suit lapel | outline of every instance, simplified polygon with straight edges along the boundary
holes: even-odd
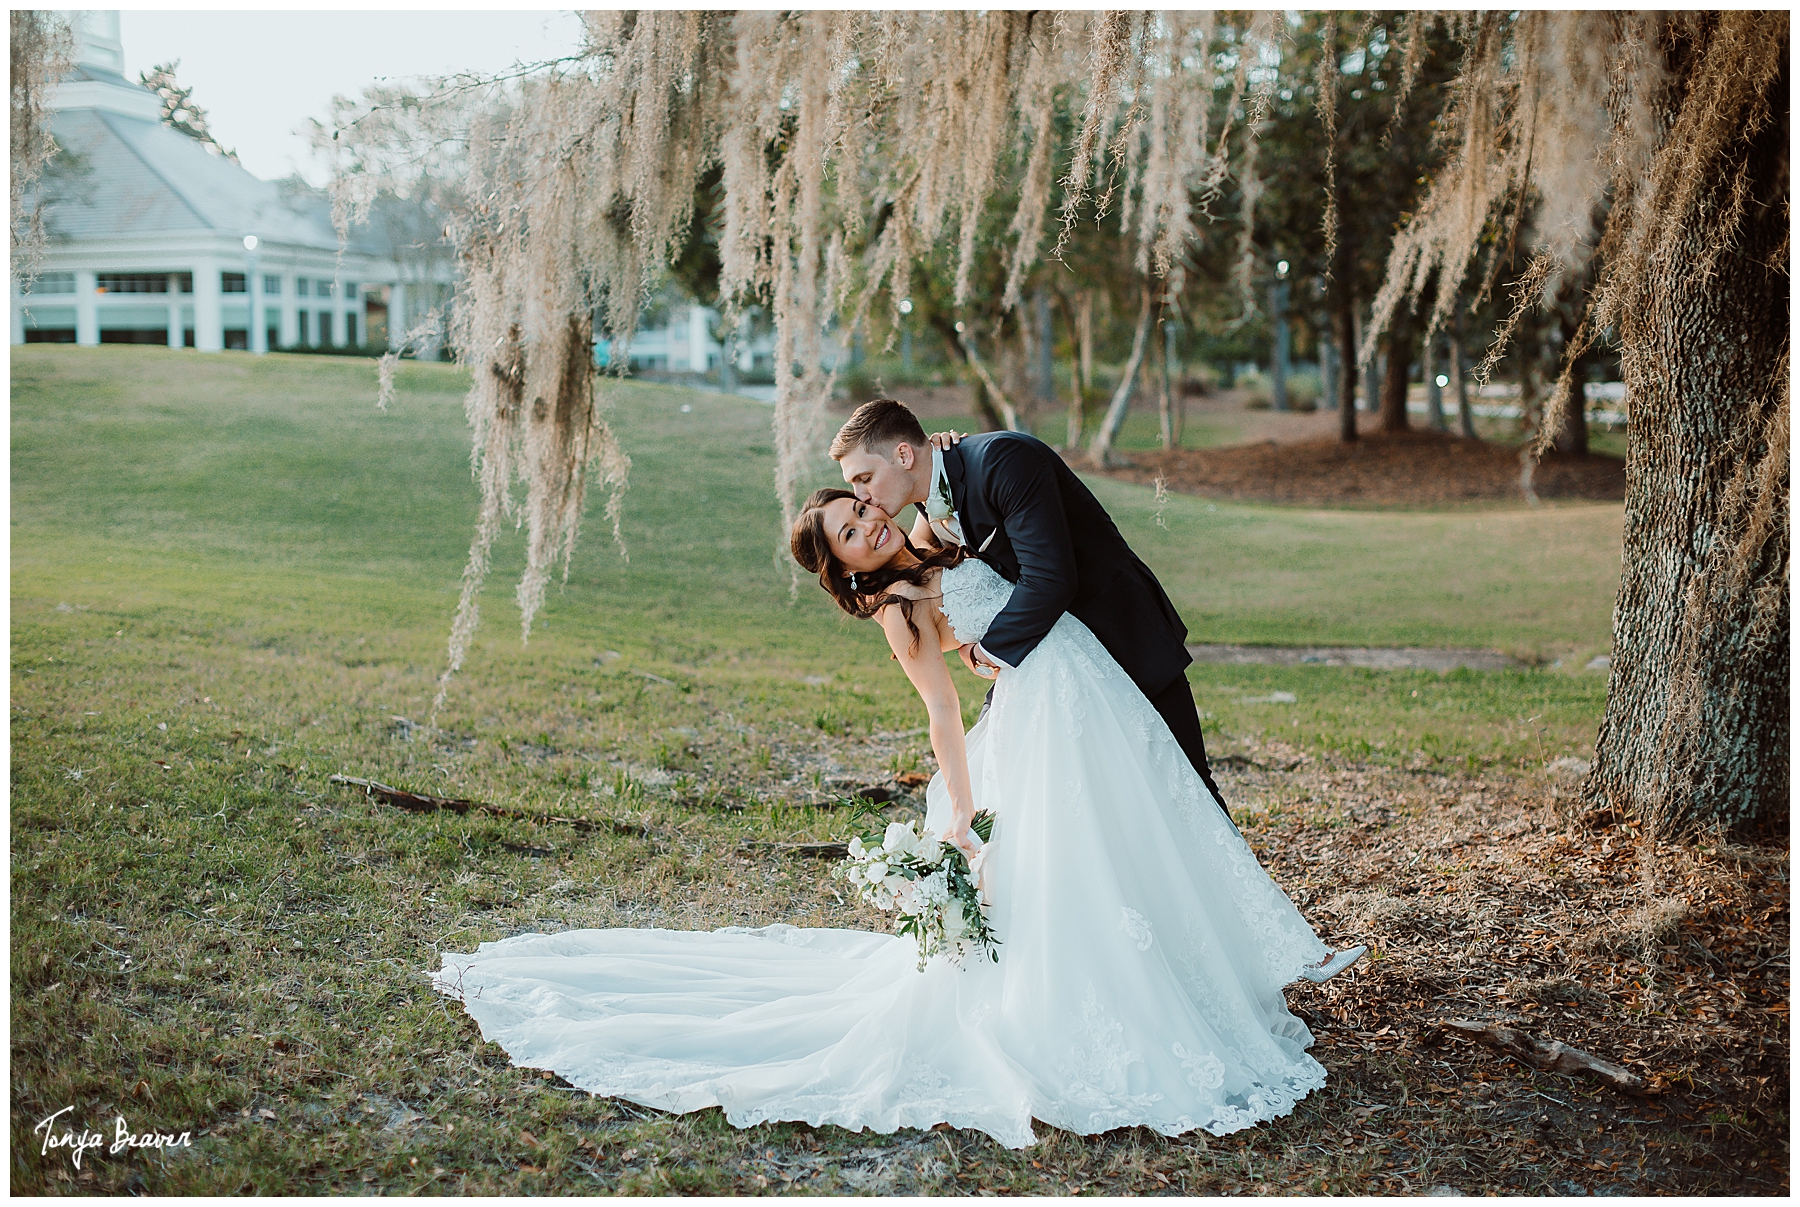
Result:
[[[986,524],[986,516],[976,514],[975,507],[979,499],[969,480],[975,467],[968,464],[962,449],[958,444],[943,453],[946,475],[951,487],[952,504],[959,521],[965,544],[973,553],[987,537],[992,525]]]
[[[1003,563],[994,561],[993,553],[1000,526],[994,517],[989,515],[973,479],[980,476],[980,466],[965,458],[963,447],[957,445],[944,452],[945,473],[951,487],[952,502],[960,523],[966,546],[970,551],[999,569],[1004,569]]]

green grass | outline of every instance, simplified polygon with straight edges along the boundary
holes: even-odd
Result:
[[[434,736],[418,729],[436,684],[475,507],[456,368],[407,364],[391,414],[375,411],[373,364],[346,359],[28,346],[14,350],[12,410],[12,934],[14,1135],[67,1104],[80,1122],[195,1131],[197,1153],[88,1159],[83,1176],[26,1142],[14,1145],[15,1189],[235,1193],[239,1191],[760,1190],[746,1166],[764,1147],[818,1146],[852,1164],[860,1145],[913,1143],[778,1126],[735,1132],[713,1112],[675,1120],[567,1094],[508,1063],[418,979],[435,955],[523,929],[579,925],[880,924],[835,899],[818,865],[738,851],[742,839],[835,837],[841,819],[807,805],[834,776],[865,780],[924,762],[923,712],[872,625],[848,623],[778,566],[768,409],[740,399],[628,384],[615,392],[613,418],[634,459],[622,559],[594,514],[565,587],[553,588],[529,645],[521,648],[510,591],[521,561],[518,533],[497,551],[480,633]],[[1164,579],[1199,640],[1495,645],[1540,655],[1602,649],[1617,557],[1618,508],[1429,514],[1329,513],[1168,499],[1159,525],[1149,490],[1096,482],[1128,537]],[[1195,667],[1192,677],[1215,752],[1273,738],[1320,755],[1411,767],[1529,766],[1592,743],[1605,677],[1571,672],[1430,675],[1299,668]],[[644,825],[647,839],[479,817],[401,815],[325,783],[339,770],[423,791]],[[1292,706],[1252,702],[1274,690],[1295,694]],[[981,687],[961,677],[971,717]],[[402,1105],[423,1118],[383,1126]]]

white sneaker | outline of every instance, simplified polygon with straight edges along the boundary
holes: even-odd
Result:
[[[1301,976],[1316,983],[1323,983],[1352,966],[1368,952],[1366,944],[1353,947],[1338,951],[1321,964],[1310,966],[1301,970]]]

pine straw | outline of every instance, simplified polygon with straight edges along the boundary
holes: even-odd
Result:
[[[1428,431],[1371,434],[1350,445],[1334,439],[1289,443],[1267,443],[1198,450],[1163,450],[1130,453],[1128,466],[1106,471],[1109,476],[1148,485],[1162,478],[1167,489],[1218,498],[1286,503],[1433,506],[1449,502],[1487,500],[1523,501],[1519,448]],[[1538,498],[1623,500],[1625,489],[1624,460],[1604,454],[1572,455],[1547,452],[1532,471],[1531,486]]]
[[[1226,790],[1257,813],[1244,829],[1265,863],[1329,940],[1370,943],[1373,956],[1351,976],[1289,990],[1289,1001],[1319,1036],[1315,1053],[1334,1075],[1324,1094],[1376,1106],[1367,1123],[1335,1128],[1329,1142],[1375,1153],[1366,1190],[1423,1189],[1399,1181],[1408,1163],[1450,1144],[1485,1188],[1562,1192],[1599,1183],[1643,1194],[1707,1188],[1754,1193],[1785,1193],[1787,1084],[1789,1059],[1787,845],[1653,845],[1625,827],[1581,835],[1564,830],[1553,801],[1573,786],[1490,774],[1476,780],[1322,765],[1275,744],[1253,756],[1265,766],[1301,765],[1290,774],[1249,770]],[[1505,1024],[1625,1065],[1649,1079],[1649,1094],[1633,1099],[1585,1079],[1538,1073],[1435,1027],[1450,1017]]]

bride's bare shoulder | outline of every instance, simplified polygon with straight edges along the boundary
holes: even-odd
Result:
[[[934,568],[928,572],[922,584],[916,584],[903,579],[895,581],[883,589],[885,594],[895,595],[912,600],[927,600],[935,602],[941,594],[940,583],[941,569]]]

